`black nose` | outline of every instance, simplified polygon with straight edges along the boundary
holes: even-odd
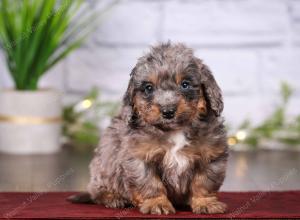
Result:
[[[167,108],[163,108],[162,110],[162,114],[163,118],[167,119],[171,119],[174,118],[176,110],[177,109],[173,107],[169,107]]]

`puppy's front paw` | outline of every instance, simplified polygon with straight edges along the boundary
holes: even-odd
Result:
[[[159,197],[151,198],[144,200],[140,207],[140,212],[146,214],[168,214],[175,213],[175,210],[171,203],[167,198],[166,196],[161,196]]]
[[[203,198],[193,198],[191,202],[191,206],[193,213],[200,214],[212,214],[223,213],[226,211],[227,207],[227,206],[225,203],[218,201],[216,197],[207,197]]]
[[[94,200],[95,203],[98,204],[104,205],[107,208],[124,208],[128,203],[128,201],[126,200],[118,194],[114,193],[106,192],[101,192]]]

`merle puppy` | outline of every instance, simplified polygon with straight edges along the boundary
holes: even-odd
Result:
[[[223,213],[226,209],[226,205],[218,200],[216,194],[224,180],[228,151],[223,120],[220,116],[223,109],[222,94],[210,70],[201,60],[194,56],[193,51],[182,44],[165,43],[151,48],[150,52],[140,58],[132,71],[128,87],[123,100],[123,105],[119,114],[114,119],[103,135],[100,144],[90,165],[91,178],[88,187],[88,194],[75,195],[70,198],[73,202],[86,202],[91,199],[95,203],[101,204],[113,208],[120,208],[130,205],[137,206],[142,213],[161,214],[175,213],[174,205],[189,205],[194,213]]]

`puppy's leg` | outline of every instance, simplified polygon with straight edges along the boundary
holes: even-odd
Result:
[[[194,176],[194,178],[191,184],[191,188],[190,205],[194,213],[201,214],[199,213],[207,214],[224,213],[226,210],[226,204],[223,203],[219,201],[218,200],[216,196],[216,192],[210,192],[205,186],[208,181],[207,176],[198,174],[199,175]]]
[[[131,193],[131,201],[133,205],[139,208],[140,212],[147,214],[166,214],[175,213],[175,209],[167,197],[167,192],[160,178],[156,174],[152,168],[146,167],[139,171],[143,166],[136,166],[135,169],[135,175],[130,177],[130,184],[129,188]]]
[[[127,200],[117,193],[107,192],[102,192],[98,194],[93,200],[95,203],[103,205],[108,208],[123,208],[127,205],[129,204],[128,200]]]
[[[202,213],[204,214],[225,213],[227,206],[222,202],[218,201],[216,194],[220,187],[224,179],[225,171],[225,167],[226,161],[221,161],[216,164],[212,164],[206,171],[199,173],[195,174],[191,183],[190,188],[190,197],[189,202],[193,212],[198,214]]]
[[[142,203],[139,207],[140,212],[144,213],[145,214],[149,213],[154,214],[168,214],[175,213],[175,210],[173,206],[169,200],[168,199],[166,195],[162,194],[162,195],[150,198],[145,198]]]
[[[128,205],[130,204],[128,200],[122,196],[115,189],[109,188],[106,186],[102,186],[105,184],[101,184],[104,182],[95,181],[96,179],[91,178],[91,180],[88,186],[88,192],[92,201],[97,204],[100,204],[106,206],[104,207],[113,208],[123,208]],[[105,179],[103,178],[99,180],[103,181]],[[125,190],[120,189],[120,193],[121,192]]]

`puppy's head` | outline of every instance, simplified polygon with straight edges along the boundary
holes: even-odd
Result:
[[[203,64],[201,60],[195,57],[192,50],[181,44],[174,45],[167,43],[153,47],[149,53],[139,59],[138,62],[132,71],[130,80],[127,91],[124,97],[124,105],[129,107],[131,111],[130,123],[136,124],[140,121],[166,130],[177,129],[190,123],[194,120],[198,120],[209,114],[219,116],[223,109],[223,104],[221,92],[215,80],[207,66]]]

